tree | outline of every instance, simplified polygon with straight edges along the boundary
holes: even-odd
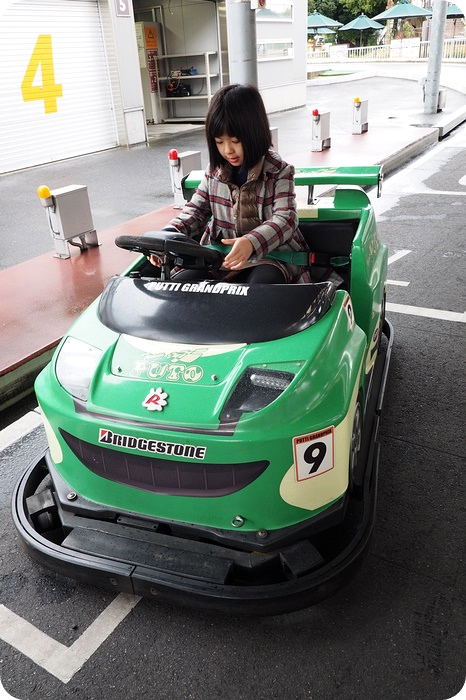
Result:
[[[341,22],[345,24],[355,18],[362,13],[367,14],[370,18],[385,10],[387,5],[387,0],[308,0],[308,8],[309,14],[315,10],[326,16]]]
[[[363,13],[369,17],[373,17],[386,9],[387,5],[387,0],[340,0],[340,5],[351,14],[352,18],[354,18]]]
[[[363,13],[370,17],[374,16],[385,10],[387,6],[387,0],[308,0],[308,10],[309,14],[315,10],[324,15],[345,24]],[[355,45],[359,45],[359,32],[344,32],[338,36],[338,41],[350,42]],[[367,31],[364,38],[367,44],[375,43],[376,32]]]
[[[308,10],[309,14],[314,11],[316,11],[324,15],[333,19],[336,19],[335,15],[337,14],[339,4],[339,0],[308,0]]]

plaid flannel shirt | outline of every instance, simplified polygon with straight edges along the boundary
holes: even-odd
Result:
[[[250,263],[257,263],[269,252],[276,250],[286,250],[297,251],[307,250],[306,244],[298,228],[298,216],[296,210],[294,179],[294,167],[284,162],[278,154],[269,150],[264,158],[253,168],[249,171],[246,183],[239,187],[231,181],[232,172],[229,165],[211,170],[207,169],[199,186],[191,199],[184,207],[181,213],[169,222],[178,230],[190,236],[202,234],[202,243],[219,242],[223,238],[234,238],[245,235],[253,245],[254,253],[250,259]],[[307,277],[300,267],[286,264],[286,267],[294,281],[308,281]]]

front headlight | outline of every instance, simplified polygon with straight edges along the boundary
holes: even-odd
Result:
[[[220,416],[220,422],[229,422],[238,420],[243,413],[260,411],[279,397],[292,381],[295,375],[289,372],[260,368],[248,367],[242,375],[225,405]]]
[[[73,337],[68,337],[61,348],[56,363],[56,375],[59,382],[64,389],[73,396],[86,402],[88,396],[90,383],[102,355],[102,351]]]

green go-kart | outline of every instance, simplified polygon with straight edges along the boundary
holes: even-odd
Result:
[[[320,601],[349,580],[368,550],[375,516],[379,448],[377,438],[393,334],[385,315],[387,248],[378,240],[373,208],[364,188],[381,184],[380,167],[297,170],[296,186],[332,185],[332,189],[300,210],[300,226],[311,252],[290,254],[294,263],[310,266],[313,276],[324,280],[310,284],[250,285],[210,279],[224,257],[214,248],[205,247],[181,234],[167,231],[118,238],[117,245],[142,253],[125,273],[110,280],[103,293],[74,324],[35,383],[49,447],[22,475],[13,493],[13,520],[30,555],[52,570],[94,584],[144,596],[154,596],[236,614],[276,614],[295,610]],[[171,274],[174,265],[198,270],[203,281],[177,281]],[[153,253],[161,259],[160,269],[148,265],[146,256]],[[187,189],[196,186],[195,174],[184,183]],[[277,252],[275,258],[292,260]]]

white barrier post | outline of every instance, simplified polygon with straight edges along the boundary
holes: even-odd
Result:
[[[353,113],[352,130],[352,134],[360,134],[364,133],[368,131],[368,100],[362,100],[358,97],[355,97],[353,101]]]
[[[321,151],[324,149],[330,148],[331,144],[330,131],[330,112],[324,112],[320,113],[318,109],[314,109],[312,112],[311,146],[311,151]]]
[[[72,185],[51,191],[48,187],[43,185],[38,188],[38,194],[47,214],[49,228],[56,252],[55,257],[64,259],[71,258],[69,244],[78,247],[82,252],[88,248],[99,245],[96,231],[94,227],[89,201],[87,187],[82,185]]]
[[[182,180],[193,170],[201,170],[201,156],[200,151],[188,151],[180,153],[175,149],[171,149],[168,154],[170,169],[170,174],[172,189],[174,196],[174,208],[182,208],[186,202],[182,189]]]

